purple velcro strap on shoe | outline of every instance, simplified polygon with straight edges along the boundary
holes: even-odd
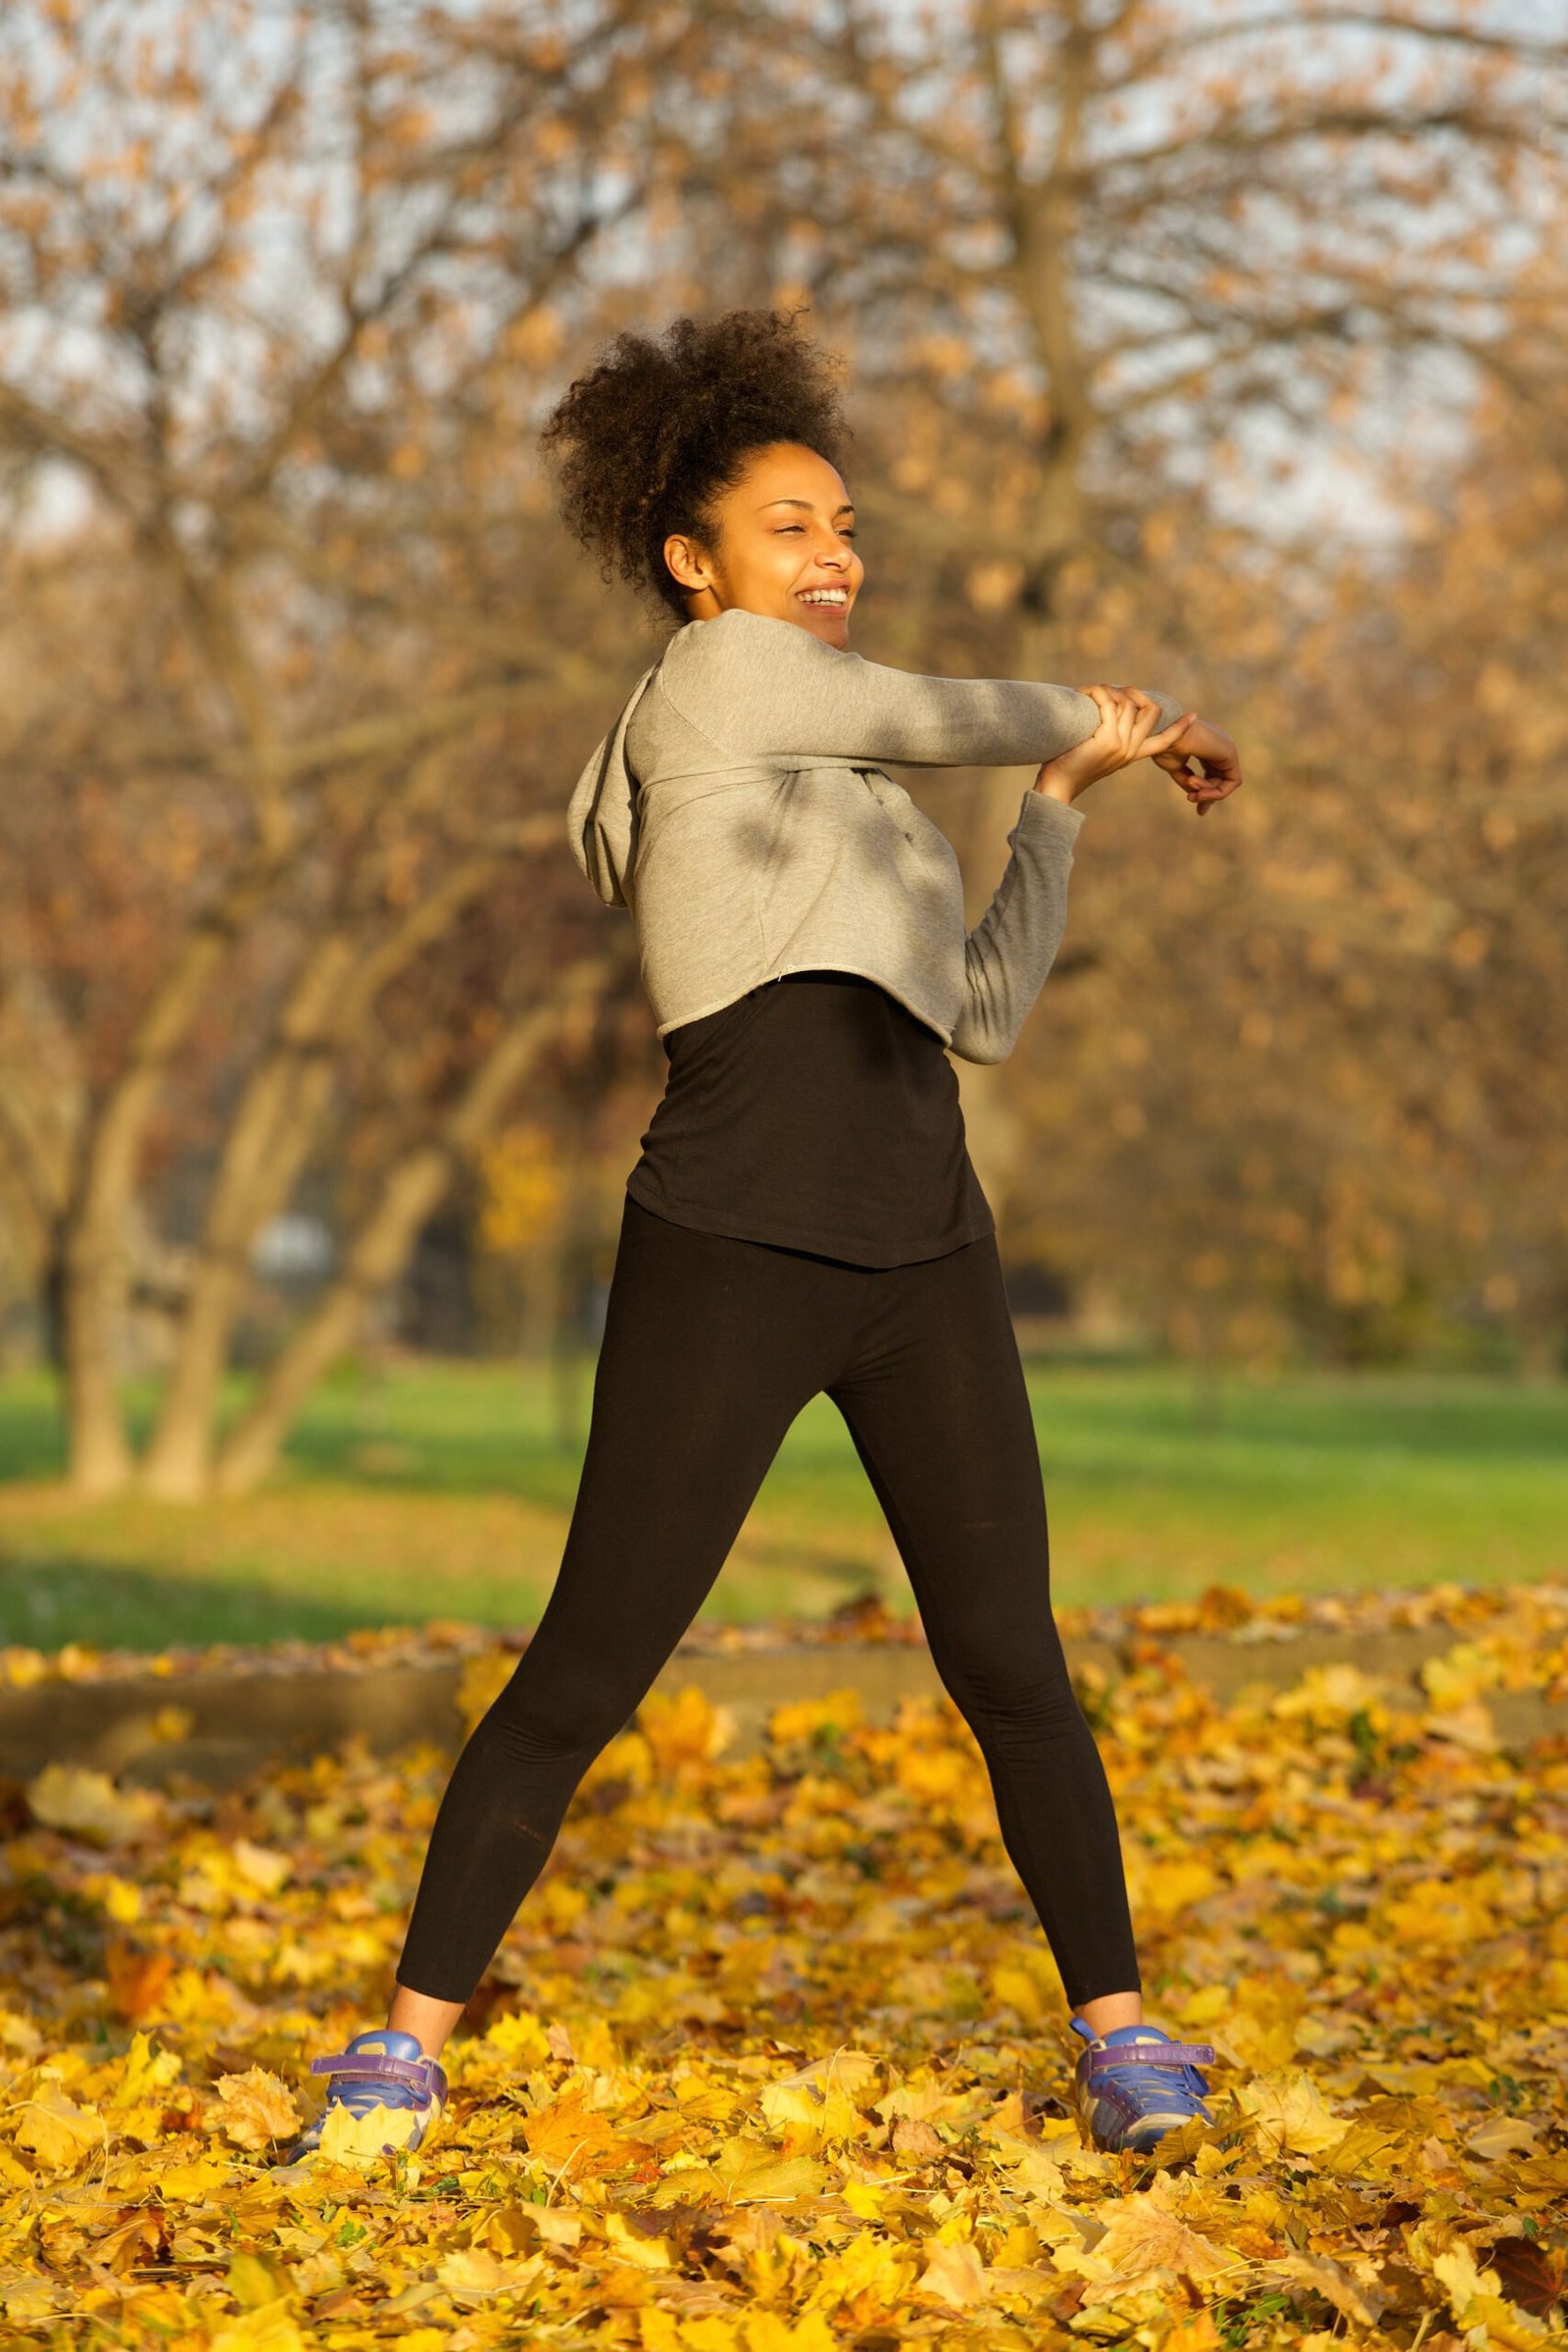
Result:
[[[1213,2045],[1151,2041],[1139,2041],[1115,2045],[1102,2050],[1090,2050],[1088,2072],[1092,2076],[1109,2067],[1126,2062],[1171,2066],[1192,2064],[1201,2066],[1214,2063],[1216,2055]]]
[[[313,2060],[309,2070],[314,2074],[327,2074],[344,2078],[393,2080],[412,2083],[431,2096],[436,2095],[440,2086],[441,2070],[434,2059],[410,2060],[382,2053],[366,2052],[346,2054]]]

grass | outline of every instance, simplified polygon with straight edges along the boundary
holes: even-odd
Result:
[[[582,1439],[557,1435],[557,1397],[544,1368],[421,1361],[328,1382],[312,1400],[277,1482],[257,1495],[185,1508],[141,1499],[82,1504],[58,1485],[64,1457],[55,1396],[42,1378],[0,1387],[0,1641],[53,1647],[69,1640],[146,1649],[179,1642],[323,1639],[354,1627],[451,1616],[509,1625],[535,1620],[550,1592],[576,1487]],[[1213,1426],[1197,1418],[1190,1383],[1178,1368],[1095,1366],[1038,1359],[1028,1369],[1052,1526],[1054,1591],[1059,1602],[1186,1596],[1218,1580],[1260,1592],[1454,1582],[1479,1585],[1560,1575],[1568,1568],[1568,1384],[1388,1373],[1230,1380]],[[744,1620],[779,1610],[815,1612],[874,1583],[897,1610],[911,1606],[902,1568],[835,1407],[818,1396],[793,1427],[702,1616]],[[587,1412],[590,1371],[578,1379],[579,1421]]]

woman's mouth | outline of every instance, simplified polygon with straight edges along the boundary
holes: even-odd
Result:
[[[801,601],[834,610],[846,610],[848,602],[848,591],[843,588],[819,588],[798,593]]]

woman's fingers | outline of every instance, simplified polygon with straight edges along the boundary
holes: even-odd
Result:
[[[1155,754],[1157,763],[1174,776],[1200,813],[1234,793],[1242,783],[1240,757],[1234,741],[1221,730],[1195,716],[1179,745]]]
[[[1197,716],[1196,711],[1187,711],[1163,729],[1148,737],[1144,745],[1146,755],[1158,760],[1160,755],[1169,751]],[[1160,760],[1160,763],[1176,772],[1176,762]],[[1178,755],[1179,760],[1184,762],[1186,755]],[[1157,704],[1153,708],[1157,714]]]
[[[1242,780],[1238,751],[1229,737],[1189,710],[1163,728],[1157,726],[1160,706],[1150,696],[1136,688],[1097,682],[1079,690],[1094,702],[1101,717],[1095,735],[1104,743],[1102,774],[1147,755],[1173,776],[1199,812],[1237,790]]]
[[[1125,746],[1129,739],[1129,730],[1137,711],[1128,689],[1100,683],[1081,689],[1094,700],[1101,713],[1101,723],[1113,729],[1119,743]]]
[[[1104,690],[1112,702],[1116,713],[1119,735],[1127,749],[1129,759],[1168,752],[1197,716],[1196,711],[1188,711],[1162,729],[1157,727],[1159,704],[1140,689],[1113,686]]]

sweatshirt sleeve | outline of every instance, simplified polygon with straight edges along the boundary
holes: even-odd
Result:
[[[1008,841],[1011,855],[986,914],[966,937],[964,998],[951,1036],[951,1052],[974,1063],[995,1063],[1006,1058],[1052,966],[1063,934],[1073,847],[1084,813],[1029,787]]]
[[[683,719],[735,757],[832,757],[931,766],[1035,764],[1070,749],[1096,731],[1101,715],[1092,698],[1062,685],[1011,679],[975,680],[903,671],[834,648],[796,623],[732,608],[713,620],[689,625],[667,651],[662,676],[663,690]],[[1168,695],[1155,695],[1162,727],[1179,717],[1185,706]]]

